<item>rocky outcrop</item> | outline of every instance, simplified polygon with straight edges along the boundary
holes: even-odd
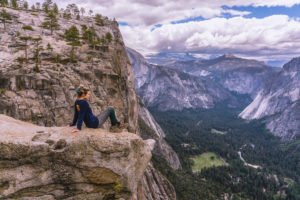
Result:
[[[264,89],[259,92],[259,93],[250,105],[244,109],[240,116],[241,117],[248,120],[259,119],[263,119],[266,123],[269,130],[276,135],[280,137],[284,140],[290,140],[295,138],[300,135],[300,115],[299,111],[300,105],[300,58],[293,58],[289,63],[285,64],[282,70],[275,76],[269,80],[269,82]]]
[[[181,164],[179,159],[177,155],[167,142],[164,140],[165,134],[159,125],[148,110],[144,105],[140,98],[138,109],[139,120],[138,121],[139,127],[138,131],[140,135],[143,139],[153,139],[156,141],[153,153],[165,159],[169,166],[175,170],[181,168]],[[176,200],[176,192],[172,184],[154,167],[152,163],[149,163],[141,182],[140,181],[138,200],[154,200],[158,199],[165,200]],[[138,66],[141,68],[140,73],[135,73],[135,83],[138,89],[140,85],[145,84],[149,72],[147,62],[143,59],[136,59],[133,63],[133,59],[138,57],[130,56],[132,65],[134,66]],[[129,53],[130,49],[128,49],[127,53]],[[134,54],[136,52],[132,50]]]
[[[174,188],[170,182],[157,170],[155,169],[151,163],[148,166],[142,179],[141,185],[138,189],[138,199],[149,200],[175,200],[176,198],[176,193]]]
[[[76,86],[83,84],[90,88],[92,92],[92,100],[90,103],[93,107],[93,111],[97,114],[103,110],[108,106],[114,106],[117,110],[118,115],[121,120],[129,123],[129,130],[134,133],[137,126],[137,104],[134,85],[133,71],[126,54],[124,44],[116,22],[103,18],[104,26],[94,26],[96,32],[99,38],[103,37],[109,33],[112,35],[112,41],[93,48],[88,45],[85,41],[81,41],[81,46],[75,47],[75,61],[70,62],[70,54],[72,47],[68,44],[63,36],[65,31],[73,25],[77,27],[80,33],[83,25],[93,25],[95,20],[88,17],[83,17],[80,20],[59,18],[60,29],[54,31],[52,36],[49,30],[41,28],[41,25],[45,16],[43,12],[35,12],[16,10],[5,8],[10,14],[14,16],[13,21],[8,25],[6,30],[1,29],[0,44],[0,94],[1,98],[0,103],[0,113],[1,113],[26,121],[30,121],[36,124],[47,126],[60,125],[65,125],[71,121],[73,116],[74,92]],[[27,46],[28,62],[24,62],[24,48],[17,47],[13,44],[17,42],[25,43],[18,37],[27,35],[41,38],[40,47],[42,48],[40,56],[39,71],[36,70],[36,62],[34,61],[35,43],[32,41],[28,41]],[[31,26],[33,31],[23,30],[23,26]],[[47,49],[49,44],[51,45],[51,49]]]
[[[139,110],[139,122],[140,134],[143,139],[153,139],[156,141],[153,153],[165,159],[169,166],[174,169],[176,170],[181,168],[181,164],[178,156],[174,150],[172,148],[165,140],[165,134],[160,125],[156,122],[154,118],[148,110],[140,103]]]
[[[17,120],[4,115],[0,115],[0,128],[1,132],[0,145],[0,199],[42,199],[47,200],[62,199],[85,200],[114,199],[136,199],[138,183],[142,177],[151,157],[151,151],[154,144],[153,140],[143,141],[138,135],[125,132],[118,134],[106,132],[104,129],[84,129],[80,132],[75,133],[71,133],[71,127],[46,127],[34,125],[30,123]]]
[[[94,114],[98,114],[109,106],[115,106],[119,120],[129,122],[129,131],[138,134],[138,106],[136,97],[133,71],[126,53],[122,37],[117,23],[102,16],[103,26],[95,25],[95,19],[85,16],[78,20],[74,18],[69,20],[59,17],[58,21],[60,28],[51,35],[50,30],[44,29],[40,26],[45,17],[45,13],[41,11],[16,10],[5,8],[14,18],[5,31],[0,25],[0,113],[25,121],[33,123],[37,125],[49,127],[56,126],[65,126],[72,121],[75,89],[79,84],[83,84],[90,88],[92,95],[90,103]],[[74,25],[82,32],[83,25],[92,26],[100,39],[110,32],[113,41],[91,47],[87,42],[81,40],[81,46],[75,47],[75,62],[69,60],[72,47],[68,45],[63,35],[65,30]],[[101,140],[111,142],[112,148],[116,148],[116,151],[100,153],[106,161],[94,157],[95,162],[110,163],[119,165],[118,161],[114,161],[114,156],[121,162],[126,161],[128,152],[127,147],[134,148],[131,144],[119,147],[123,140],[102,130],[93,130],[92,134],[101,132]],[[112,199],[111,188],[115,186],[118,191],[122,185],[118,182],[105,184],[106,191],[102,196],[96,195],[103,190],[90,186],[85,183],[81,185],[83,193],[76,199]],[[52,134],[36,133],[34,145],[41,143],[49,142],[49,154],[45,154],[43,160],[52,159],[49,155],[53,154],[52,149],[67,145],[69,141],[48,139],[55,136]],[[25,36],[41,37],[41,48],[39,70],[35,69],[34,53],[35,43],[29,40],[27,45],[28,61],[24,63],[24,43],[19,36]],[[139,184],[139,191],[145,191],[144,195],[140,194],[138,199],[142,200],[148,196],[146,188],[152,187],[153,182],[139,182],[140,171],[128,178],[131,184],[127,192],[123,192],[125,200],[131,192],[132,185]],[[38,195],[37,199],[53,199],[55,196],[41,196],[43,192],[53,190],[46,187],[34,187],[28,192]],[[156,199],[161,198],[160,184],[167,183],[158,181],[151,198]],[[149,174],[149,164],[144,175],[152,180],[156,180],[153,175],[157,173],[153,168]],[[55,195],[62,194],[66,183],[62,182],[58,189],[53,189]],[[113,174],[108,170],[100,168],[98,172],[109,173],[113,178],[121,176],[118,171]],[[127,172],[134,170],[122,165],[124,171],[123,178],[127,176]],[[63,165],[65,155],[55,155]],[[136,164],[141,161],[141,170],[144,165],[143,160],[131,160]],[[55,133],[64,133],[59,127],[53,129]],[[82,138],[83,145],[90,145],[85,143],[90,136]],[[23,30],[23,26],[31,26],[33,30]],[[5,182],[0,184],[4,188],[9,185]],[[72,157],[69,162],[74,163],[77,159]],[[31,176],[38,175],[38,171],[33,171]],[[103,127],[109,129],[109,121]],[[143,157],[143,151],[135,153]],[[19,172],[14,176],[22,176]],[[20,192],[26,194],[27,189]],[[67,169],[66,175],[71,176]],[[46,47],[51,44],[51,50]],[[126,133],[119,135],[127,137]],[[172,188],[171,183],[167,188]],[[130,134],[133,138],[138,137]],[[124,148],[125,154],[121,152]],[[41,138],[43,142],[38,142]],[[97,150],[94,155],[98,155]],[[173,189],[172,194],[176,194]]]
[[[154,154],[164,159],[167,163],[172,169],[176,170],[181,168],[181,164],[178,156],[172,148],[165,140],[165,134],[159,125],[148,110],[140,101],[139,112],[139,130],[140,136],[144,139],[154,139],[155,143],[153,153]],[[150,162],[145,172],[139,187],[138,191],[138,200],[176,200],[176,192],[173,186],[164,175],[161,174],[160,171],[155,168],[152,162]]]

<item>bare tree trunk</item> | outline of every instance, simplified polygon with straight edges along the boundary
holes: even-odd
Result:
[[[28,59],[27,50],[27,39],[25,42],[25,59],[26,65],[28,63]]]

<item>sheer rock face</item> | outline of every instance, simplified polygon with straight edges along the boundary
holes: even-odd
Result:
[[[155,144],[153,154],[165,159],[168,164],[172,169],[176,170],[181,168],[181,164],[178,156],[172,148],[165,140],[165,134],[164,132],[148,110],[140,103],[139,110],[139,133],[143,139],[155,139]],[[137,192],[139,200],[176,200],[176,192],[173,186],[164,175],[161,174],[159,170],[154,167],[152,162],[150,162],[147,167]],[[142,126],[147,126],[148,131],[142,130]]]
[[[259,93],[250,105],[244,109],[244,110],[240,115],[242,118],[250,120],[255,119],[263,119],[266,123],[269,130],[276,135],[280,137],[284,140],[289,140],[294,139],[299,136],[300,130],[300,115],[299,111],[300,105],[300,58],[295,58],[286,64],[285,64],[282,70],[269,80],[269,82],[264,89],[259,92]]]
[[[144,57],[134,50],[127,48],[127,52],[133,66],[136,77],[136,87],[139,95],[147,107],[154,107],[162,111],[171,110],[181,110],[187,108],[212,108],[216,104],[232,97],[229,91],[223,88],[217,83],[209,79],[192,75],[177,69],[172,69],[168,67],[155,65],[148,63],[147,62]]]
[[[141,182],[141,185],[142,186],[138,187],[138,199],[147,200],[175,200],[176,198],[176,194],[175,190],[173,186],[159,171],[155,169],[151,163],[150,163],[147,168]]]
[[[30,123],[17,120],[4,115],[0,115],[0,128],[1,132],[0,145],[0,198],[11,199],[79,199],[103,199],[107,198],[120,199],[127,199],[134,198],[133,194],[136,196],[137,186],[151,158],[151,151],[154,144],[154,140],[149,140],[145,141],[135,134],[125,132],[118,134],[106,132],[104,129],[85,129],[81,132],[71,133],[71,127],[45,127],[34,125]]]
[[[177,55],[175,59],[171,57],[162,54],[153,55],[147,58],[151,62],[163,65],[170,68],[179,70],[194,76],[210,78],[219,83],[224,88],[237,93],[242,94],[247,94],[254,98],[257,94],[261,88],[263,88],[267,79],[272,76],[274,72],[275,72],[279,69],[277,68],[267,66],[264,62],[259,61],[250,59],[246,59],[240,58],[230,54],[226,54],[222,56],[216,58],[210,59],[203,59],[194,57],[190,55],[182,55],[183,57]]]
[[[30,121],[36,124],[47,126],[59,125],[59,126],[68,124],[72,119],[75,89],[79,84],[83,84],[89,88],[92,92],[91,105],[96,115],[108,106],[114,106],[120,119],[129,123],[130,132],[135,132],[137,125],[137,104],[134,86],[134,75],[126,53],[122,37],[118,28],[118,24],[105,18],[103,26],[94,26],[96,32],[99,37],[103,37],[109,32],[112,36],[112,41],[94,48],[90,46],[85,42],[81,40],[81,46],[75,47],[75,62],[70,61],[71,46],[69,46],[63,36],[65,30],[74,25],[82,32],[81,27],[83,25],[91,26],[94,22],[94,18],[84,17],[80,20],[67,20],[60,17],[58,21],[60,25],[60,30],[55,30],[51,36],[49,30],[40,28],[45,16],[43,12],[40,12],[32,14],[30,11],[14,10],[6,8],[7,12],[14,16],[12,23],[7,25],[6,32],[0,27],[0,98],[0,113],[1,113],[26,121]],[[34,71],[36,63],[34,59],[35,42],[28,41],[27,46],[28,62],[24,61],[25,52],[24,47],[24,43],[18,35],[23,36],[41,37],[41,45],[42,49],[40,55],[41,62],[39,66],[39,72]],[[22,27],[30,25],[34,31],[23,30]],[[49,43],[52,49],[46,49]]]
[[[174,150],[172,148],[165,140],[165,134],[160,125],[156,122],[154,118],[148,110],[142,105],[140,105],[139,110],[139,114],[140,120],[143,120],[142,124],[144,122],[152,131],[146,132],[140,131],[141,134],[140,134],[143,139],[153,139],[156,141],[155,146],[153,153],[165,159],[170,167],[176,170],[182,167],[178,156]]]
[[[138,133],[138,108],[133,71],[126,53],[122,37],[116,22],[103,18],[104,26],[96,26],[94,19],[87,17],[81,17],[81,20],[67,20],[60,17],[58,21],[60,28],[51,35],[49,30],[40,27],[45,16],[43,12],[34,12],[5,8],[13,17],[12,23],[7,25],[6,32],[0,25],[0,113],[41,126],[38,130],[50,127],[48,131],[37,133],[33,131],[28,140],[35,138],[29,148],[25,146],[27,151],[37,152],[32,159],[37,162],[53,166],[58,173],[53,180],[57,180],[59,184],[54,185],[47,182],[54,172],[43,171],[39,168],[28,169],[28,178],[43,183],[39,185],[33,185],[32,191],[27,189],[21,190],[12,197],[17,197],[23,194],[32,193],[38,197],[32,197],[28,199],[54,199],[55,195],[60,197],[69,194],[69,199],[111,199],[115,193],[112,188],[119,190],[120,186],[118,180],[122,177],[121,181],[128,185],[127,189],[121,195],[123,199],[128,199],[135,188],[135,184],[139,184],[139,191],[146,191],[143,195],[134,194],[131,198],[142,200],[148,196],[148,190],[142,188],[151,188],[152,181],[141,184],[139,177],[144,165],[143,160],[134,160],[130,161],[127,154],[131,152],[130,148],[136,147],[127,141],[128,146],[120,148],[119,144],[127,134],[123,133],[116,137],[102,130],[83,129],[78,136],[83,139],[82,144],[75,143],[86,150],[82,151],[72,144],[74,157],[69,157],[70,161],[65,161],[66,155],[59,152],[67,143],[70,148],[70,141],[52,133],[63,133],[62,137],[75,139],[72,134],[64,133],[61,127],[51,127],[55,126],[64,126],[70,123],[73,117],[75,94],[74,88],[81,84],[87,86],[92,92],[90,105],[95,115],[109,107],[114,105],[119,119],[129,123],[129,132]],[[112,42],[92,48],[85,42],[75,48],[76,63],[68,61],[71,49],[63,37],[64,31],[74,25],[81,31],[81,25],[94,26],[97,35],[101,37],[108,33],[112,33]],[[89,174],[84,176],[85,180],[98,174],[109,174],[104,177],[104,189],[97,187],[97,181],[102,182],[103,180],[97,177],[93,184],[84,182],[68,185],[68,179],[74,176],[83,180],[83,176],[73,164],[85,158],[84,153],[94,154],[93,162],[100,162],[101,167],[97,167],[94,171],[87,168]],[[21,62],[19,58],[25,57],[24,42],[19,39],[18,34],[27,36],[42,37],[41,44],[43,48],[40,55],[41,61],[38,72],[34,71],[35,66],[34,55],[34,43],[29,41],[27,47],[28,63]],[[98,141],[109,141],[113,146],[112,150],[98,152],[93,150],[88,138],[93,138],[94,133],[100,132],[102,136]],[[162,187],[158,184],[167,184],[163,182],[157,182],[151,198],[159,199]],[[0,193],[7,190],[12,191],[12,182],[0,182]],[[15,173],[10,172],[16,179],[13,184],[26,181],[19,171]],[[23,134],[23,128],[15,126],[10,130],[14,133],[20,132]],[[26,31],[21,28],[26,25],[31,25],[34,31]],[[20,162],[7,162],[3,166],[19,165]],[[104,168],[106,163],[113,165],[118,169]],[[148,166],[144,176],[151,177],[155,172],[149,173]],[[31,162],[26,160],[27,153],[21,161],[25,163],[23,167],[27,167],[26,163]],[[24,156],[20,143],[17,152]],[[136,174],[125,174],[135,170],[137,167]],[[110,125],[108,120],[104,127],[108,129]],[[54,191],[50,194],[44,194],[44,191]],[[48,42],[53,49],[47,50]],[[141,157],[143,152],[134,152]],[[70,167],[64,167],[65,163],[70,163]],[[60,163],[53,165],[54,159]],[[118,170],[123,170],[124,174],[120,174]],[[81,166],[80,170],[84,170],[85,166]],[[98,154],[103,157],[98,160]],[[174,197],[176,198],[175,191],[173,190]],[[166,179],[161,174],[162,180]],[[167,188],[172,188],[171,183]],[[141,166],[135,166],[139,164],[141,161]],[[38,167],[39,163],[33,166]],[[5,172],[0,169],[0,173]],[[62,181],[58,178],[62,176]],[[124,177],[128,178],[128,183]]]
[[[211,60],[203,60],[194,58],[185,60],[184,58],[173,59],[168,57],[164,58],[153,56],[150,60],[146,60],[141,54],[127,47],[127,53],[132,64],[136,75],[136,87],[139,94],[146,105],[155,107],[162,111],[169,110],[181,110],[185,108],[213,108],[217,103],[222,103],[226,100],[229,107],[237,107],[242,106],[250,101],[250,98],[254,98],[260,89],[264,87],[266,80],[276,72],[274,68],[267,66],[263,63],[255,60],[248,60],[229,55],[222,56]],[[249,100],[245,99],[241,101],[239,95],[249,96]],[[156,64],[151,64],[152,59]]]

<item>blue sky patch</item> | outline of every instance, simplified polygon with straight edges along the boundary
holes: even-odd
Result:
[[[199,17],[188,18],[180,20],[175,21],[171,21],[171,24],[176,24],[185,23],[193,21],[202,21],[206,19],[200,16],[197,16]]]
[[[130,25],[126,22],[122,21],[118,21],[118,24],[121,26],[128,26]]]
[[[264,18],[273,15],[286,15],[293,18],[300,17],[300,4],[297,5],[292,6],[294,7],[277,6],[270,7],[264,6],[260,7],[246,6],[235,6],[231,7],[227,6],[223,6],[223,9],[231,9],[239,11],[247,11],[252,13],[243,17],[250,18],[254,18],[252,17],[259,18]]]
[[[152,27],[154,28],[151,28],[151,32],[158,28],[162,27],[164,25],[160,24],[157,24]]]

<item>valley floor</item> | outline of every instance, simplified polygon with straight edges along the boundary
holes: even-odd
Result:
[[[286,199],[300,199],[300,165],[298,147],[300,148],[299,142],[283,143],[265,129],[265,125],[259,121],[255,121],[247,122],[237,117],[241,109],[230,109],[220,104],[216,108],[208,110],[191,110],[161,112],[151,108],[150,110],[158,122],[162,127],[166,133],[166,139],[178,154],[184,169],[175,171],[168,168],[164,163],[162,159],[156,156],[153,159],[155,164],[168,178],[176,188],[177,195],[179,200],[187,200],[246,199],[273,200]]]

